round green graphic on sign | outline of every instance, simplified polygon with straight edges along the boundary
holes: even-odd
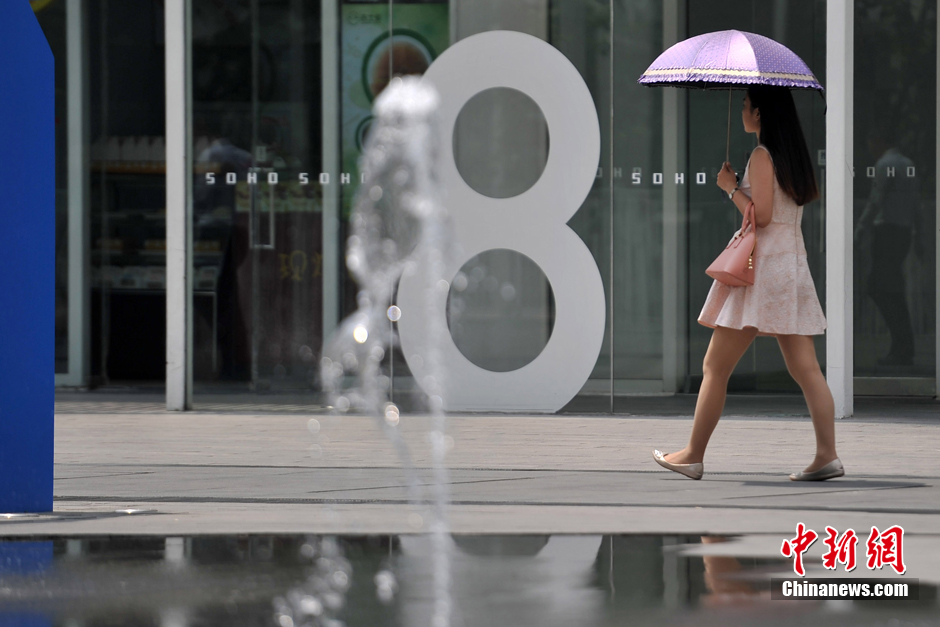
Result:
[[[361,82],[370,104],[391,79],[393,73],[408,74],[423,74],[435,59],[437,54],[430,42],[418,32],[410,29],[393,28],[390,35],[387,31],[375,39],[366,50],[361,71]],[[389,68],[390,62],[394,66]]]
[[[363,148],[367,134],[371,126],[374,116],[370,115],[360,121],[356,128],[354,137],[356,149],[361,152]]]

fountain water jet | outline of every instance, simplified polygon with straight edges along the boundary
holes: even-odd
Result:
[[[374,107],[375,118],[359,164],[364,177],[355,199],[346,262],[360,287],[357,310],[343,321],[325,345],[321,362],[321,382],[332,406],[341,411],[356,409],[376,417],[399,453],[406,472],[412,503],[423,502],[408,451],[397,429],[401,411],[388,398],[389,378],[382,373],[381,365],[387,351],[395,347],[395,337],[388,322],[410,314],[390,303],[394,286],[404,272],[428,272],[430,276],[439,276],[454,248],[453,225],[439,196],[441,188],[437,170],[440,132],[438,115],[439,97],[434,89],[417,77],[394,78],[376,100]],[[430,515],[432,573],[434,592],[432,627],[449,627],[451,612],[450,581],[450,538],[446,519],[448,478],[444,460],[446,452],[446,422],[441,395],[444,374],[436,348],[447,329],[444,322],[430,324],[427,332],[431,350],[424,356],[427,375],[421,385],[427,393],[431,427],[429,435],[432,448],[433,476]],[[447,281],[439,281],[423,296],[424,306],[432,311],[437,290],[448,291]]]

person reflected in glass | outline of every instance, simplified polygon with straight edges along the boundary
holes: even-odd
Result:
[[[241,146],[250,146],[250,141],[242,130],[245,126],[237,114],[214,114],[196,117],[194,136],[206,138],[200,144],[194,158],[193,211],[194,215],[193,240],[219,241],[221,259],[209,258],[209,263],[194,269],[196,279],[202,290],[213,289],[204,285],[213,283],[217,296],[216,339],[219,355],[219,375],[221,379],[240,380],[248,377],[249,346],[246,338],[250,324],[250,315],[246,305],[248,290],[239,274],[247,255],[239,250],[239,243],[247,240],[247,223],[236,218],[240,206],[248,208],[250,187],[246,183],[248,173],[253,164],[253,154]],[[217,264],[214,281],[204,268]],[[209,185],[207,174],[213,174],[215,182]],[[238,184],[231,184],[226,178],[231,174]]]
[[[903,266],[910,250],[916,221],[919,216],[919,192],[917,179],[913,161],[892,144],[895,135],[883,126],[874,129],[868,140],[869,153],[876,159],[869,198],[855,228],[854,237],[857,249],[869,248],[870,270],[866,285],[869,294],[882,316],[889,331],[891,340],[889,352],[877,362],[881,366],[911,366],[914,358],[914,337],[907,301],[907,279]]]
[[[681,450],[667,455],[655,449],[652,456],[659,465],[697,480],[704,472],[703,460],[707,444],[720,418],[725,402],[727,385],[734,368],[757,335],[776,337],[791,376],[801,387],[811,415],[816,437],[815,457],[803,471],[790,474],[790,480],[824,480],[844,475],[844,468],[837,454],[834,425],[834,401],[816,356],[813,336],[825,333],[826,322],[809,268],[800,224],[804,205],[819,197],[814,171],[791,93],[786,87],[751,85],[743,99],[742,122],[746,132],[756,134],[758,143],[749,160],[739,187],[731,164],[725,161],[716,181],[743,215],[753,200],[756,226],[756,247],[753,258],[754,285],[732,286],[714,280],[697,322],[714,329],[703,363],[703,380],[697,399],[689,444]]]

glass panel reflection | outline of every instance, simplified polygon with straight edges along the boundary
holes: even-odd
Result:
[[[91,288],[91,366],[94,383],[105,384],[113,381],[162,382],[166,371],[165,325],[166,293],[165,93],[163,77],[164,43],[162,7],[140,0],[113,2],[109,0],[89,0],[86,5],[90,70],[87,87],[90,95],[91,220],[91,277],[86,278]]]
[[[618,0],[614,3],[614,80],[613,179],[613,282],[611,289],[614,300],[614,378],[648,382],[648,388],[624,387],[621,392],[662,390],[663,366],[663,289],[682,290],[680,285],[663,286],[663,231],[664,189],[662,176],[666,176],[670,185],[674,184],[674,172],[663,174],[663,88],[653,89],[637,84],[636,80],[646,68],[663,50],[664,19],[674,22],[680,18],[676,14],[666,16],[663,2],[638,2]],[[687,124],[682,118],[670,121],[681,129]],[[672,24],[681,31],[684,25]]]
[[[318,2],[249,2],[231,5],[195,0],[193,6],[194,263],[194,366],[196,380],[204,383],[203,391],[275,390],[305,392],[317,387],[316,359],[322,345],[322,201],[324,185],[340,185],[337,172],[328,183],[321,178],[321,86],[320,7]]]
[[[936,6],[914,1],[886,3],[863,0],[855,4],[855,66],[860,69],[855,75],[855,172],[854,185],[855,207],[855,300],[854,319],[856,376],[896,380],[888,389],[864,379],[857,387],[857,393],[883,392],[933,394],[931,382],[915,383],[936,377],[936,125],[936,74],[924,69],[936,67]]]

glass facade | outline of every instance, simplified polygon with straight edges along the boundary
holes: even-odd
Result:
[[[936,367],[936,233],[937,97],[936,72],[924,69],[936,68],[937,50],[936,3],[906,1],[887,3],[857,0],[855,10],[856,40],[856,71],[855,83],[854,184],[855,303],[854,320],[856,377],[863,377],[861,389],[876,392],[884,388],[884,378],[900,381],[904,391],[929,394]]]
[[[253,389],[286,388],[309,390],[317,385],[311,377],[322,338],[322,190],[319,185],[323,142],[321,136],[321,9],[318,2],[248,2],[230,6],[199,0],[193,3],[193,124],[195,168],[194,187],[194,322],[197,339],[194,348],[194,371],[197,382],[246,384]]]
[[[166,274],[165,93],[162,75],[164,63],[162,11],[158,4],[94,0],[84,4],[88,63],[90,206],[90,342],[90,374],[92,383],[161,381],[165,375]]]
[[[317,394],[319,357],[325,337],[356,308],[357,287],[344,264],[350,214],[360,178],[358,160],[372,120],[372,103],[395,75],[421,74],[452,45],[476,34],[499,30],[524,32],[557,48],[581,75],[594,102],[600,127],[600,157],[593,187],[568,225],[590,249],[603,281],[607,312],[603,343],[590,378],[569,410],[629,410],[631,395],[697,391],[711,330],[695,321],[712,281],[703,271],[739,224],[740,215],[714,182],[724,156],[729,92],[643,87],[635,80],[664,48],[689,36],[732,28],[766,35],[794,49],[826,86],[826,1],[820,0],[693,2],[678,0],[382,0],[191,0],[193,205],[193,366],[197,398],[266,391],[287,395]],[[889,3],[855,1],[855,224],[854,312],[856,393],[936,395],[936,72],[937,3],[911,0]],[[166,366],[166,181],[163,3],[152,0],[83,0],[81,27],[86,34],[89,162],[90,269],[78,288],[91,290],[90,383],[163,382]],[[537,357],[553,333],[557,295],[541,267],[520,252],[497,248],[475,255],[461,270],[467,281],[450,287],[447,323],[460,353],[479,367],[500,373],[521,368]],[[454,130],[454,160],[464,181],[483,196],[508,199],[529,189],[541,176],[552,147],[552,132],[538,102],[519,89],[500,87],[481,91],[464,105]],[[826,308],[825,101],[812,91],[793,93],[823,196],[804,208],[802,226],[812,277]],[[798,392],[773,338],[760,337],[747,352],[731,381],[731,391]],[[58,60],[64,55],[66,0],[32,3]],[[732,92],[730,161],[741,174],[756,140],[740,127],[741,90]],[[64,252],[56,288],[63,315],[57,318],[57,364],[67,367],[69,280]],[[415,390],[404,354],[395,349],[385,359],[396,396]],[[67,157],[64,125],[59,148],[60,233],[68,232]],[[816,336],[818,357],[825,368],[826,336]]]

